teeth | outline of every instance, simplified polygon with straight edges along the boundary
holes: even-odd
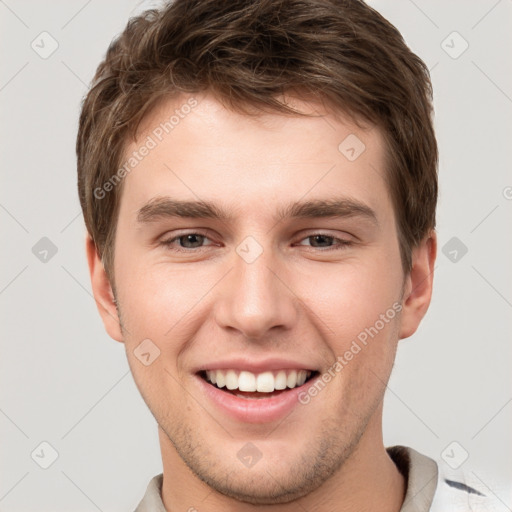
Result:
[[[252,392],[256,391],[256,376],[252,373],[245,371],[241,371],[238,380],[238,386],[237,386],[240,391]]]
[[[300,386],[304,384],[306,380],[307,376],[307,372],[305,371],[299,371],[297,374],[297,386]]]
[[[239,380],[238,382],[238,377],[235,371],[231,370],[226,371],[225,383],[226,381],[226,386],[228,390],[233,390],[238,388]]]
[[[277,390],[291,389],[303,385],[312,372],[305,370],[281,370],[274,372],[268,371],[257,374],[247,371],[240,371],[230,369],[226,370],[210,370],[206,371],[206,378],[210,383],[214,384],[219,388],[225,387],[229,390],[237,390],[248,392],[255,392],[270,393]]]
[[[256,381],[256,390],[259,392],[273,392],[275,389],[274,377],[272,372],[265,372],[258,375]]]
[[[286,389],[287,385],[287,381],[286,372],[284,371],[279,371],[276,376],[274,380],[274,386],[276,390],[281,390]]]
[[[292,388],[293,388],[296,386],[297,382],[297,372],[294,370],[290,372],[287,377],[287,387]]]
[[[217,387],[222,388],[225,386],[225,375],[223,371],[217,370],[216,373],[216,383]]]

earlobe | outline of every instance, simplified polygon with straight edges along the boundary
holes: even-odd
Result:
[[[434,268],[437,251],[437,235],[433,229],[412,252],[412,268],[406,279],[404,290],[403,305],[401,318],[400,339],[404,339],[414,334],[427,311],[431,300],[433,285]]]
[[[96,304],[106,330],[110,337],[117,341],[122,342],[124,341],[122,333],[116,305],[113,292],[108,278],[100,258],[93,240],[87,232],[86,237],[86,250],[92,289]]]

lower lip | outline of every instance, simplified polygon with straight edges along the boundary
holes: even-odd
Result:
[[[207,382],[200,376],[196,375],[203,393],[223,412],[237,421],[249,423],[266,423],[278,420],[287,416],[296,406],[303,407],[299,400],[299,394],[307,390],[317,377],[311,379],[301,386],[289,390],[268,398],[241,398],[229,392],[223,391]]]

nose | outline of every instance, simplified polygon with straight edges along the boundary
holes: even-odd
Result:
[[[299,309],[299,302],[293,291],[290,274],[286,269],[283,261],[269,249],[264,250],[253,262],[241,252],[234,251],[232,269],[223,281],[215,301],[216,321],[221,328],[235,330],[251,341],[260,340],[268,336],[272,330],[290,330],[296,322]]]

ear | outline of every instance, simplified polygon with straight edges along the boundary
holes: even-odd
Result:
[[[86,239],[86,250],[90,276],[93,293],[99,313],[102,318],[105,328],[110,337],[117,341],[124,342],[113,292],[102,262],[98,254],[96,246],[89,234],[87,232]]]
[[[437,234],[432,230],[420,243],[412,252],[412,268],[406,278],[404,286],[404,295],[402,307],[400,339],[410,337],[417,329],[420,323],[427,311],[431,300],[433,285],[434,268],[437,251]]]

